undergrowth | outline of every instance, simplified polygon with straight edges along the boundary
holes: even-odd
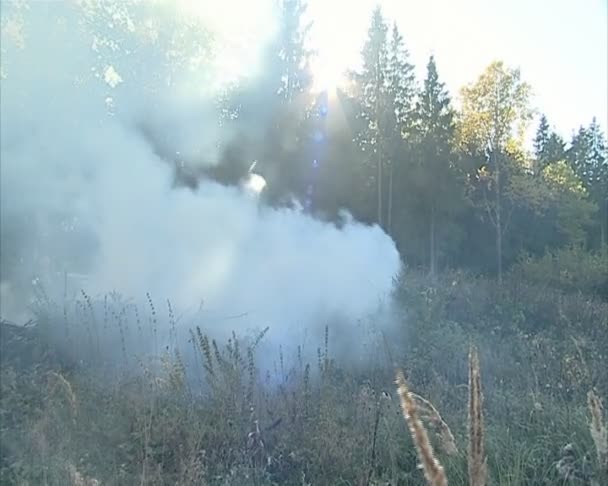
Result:
[[[41,306],[36,325],[25,328],[2,324],[0,483],[4,484],[211,485],[419,485],[426,484],[415,447],[422,430],[416,425],[412,440],[399,401],[411,397],[405,418],[414,413],[427,434],[428,445],[450,484],[485,484],[483,480],[471,481],[472,475],[497,485],[602,484],[605,472],[605,417],[601,400],[608,397],[608,379],[605,368],[608,339],[608,304],[585,296],[526,285],[513,279],[500,290],[488,281],[453,273],[434,283],[420,276],[401,283],[396,297],[407,313],[401,325],[406,331],[402,340],[377,338],[384,355],[364,372],[350,368],[342,355],[332,352],[338,339],[328,326],[313,357],[298,348],[297,356],[285,356],[277,349],[273,367],[260,348],[273,329],[217,341],[201,324],[188,329],[186,339],[180,340],[170,304],[166,324],[151,297],[148,309],[138,309],[114,295],[97,302],[84,293],[72,312],[47,301]],[[406,371],[396,390],[393,364]],[[152,353],[144,353],[143,342],[154,342]],[[478,346],[473,358],[467,360],[471,342]],[[477,429],[471,417],[483,417],[483,427]],[[113,349],[112,360],[105,358],[103,349]]]

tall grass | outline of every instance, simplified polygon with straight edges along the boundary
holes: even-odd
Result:
[[[590,432],[592,438],[596,449],[597,459],[598,480],[604,484],[608,484],[608,429],[602,401],[592,389],[588,394],[588,407],[591,417],[589,424]]]
[[[484,284],[461,278],[461,283],[428,287],[414,282],[402,290],[401,300],[408,310],[406,340],[392,342],[393,356],[381,356],[367,369],[351,369],[340,355],[332,355],[333,339],[330,326],[319,340],[317,356],[289,356],[276,349],[276,356],[260,355],[260,344],[273,329],[249,336],[232,335],[223,341],[207,333],[203,322],[189,330],[185,340],[176,339],[174,310],[167,304],[167,317],[151,299],[146,308],[137,308],[115,296],[100,301],[82,296],[80,303],[67,307],[47,304],[35,327],[14,329],[2,325],[0,393],[0,484],[12,484],[287,485],[319,484],[390,485],[455,484],[537,485],[561,484],[565,479],[606,484],[606,419],[601,400],[608,392],[602,365],[606,330],[603,304],[561,294],[509,293],[498,307]],[[394,393],[394,362],[403,366],[409,376],[398,375],[398,391]],[[171,344],[167,350],[162,330],[171,329]],[[117,350],[111,363],[103,353],[107,347]],[[153,352],[143,353],[143,341],[152,342]]]
[[[483,405],[481,386],[481,374],[477,347],[471,346],[469,352],[469,368],[468,439],[469,443],[467,459],[468,469],[468,481],[471,486],[486,486],[489,482],[484,440]],[[435,455],[427,430],[420,417],[417,401],[435,410],[434,406],[420,396],[416,401],[415,396],[409,389],[402,370],[397,370],[396,375],[397,390],[404,418],[407,423],[427,482],[429,486],[447,486],[448,480],[443,467]],[[608,477],[608,429],[604,415],[602,400],[592,391],[588,391],[588,407],[591,418],[589,422],[590,435],[594,443],[597,455],[597,463],[595,472],[589,473],[584,469],[580,470],[574,462],[574,453],[572,444],[566,445],[562,451],[563,457],[556,465],[561,477],[567,481],[578,480],[586,481],[593,485],[606,484]],[[449,427],[444,422],[444,426],[449,432]],[[449,437],[453,437],[450,430]]]
[[[447,486],[447,479],[443,468],[435,456],[426,430],[419,416],[415,401],[406,383],[404,375],[402,371],[398,370],[396,376],[397,389],[399,396],[404,417],[407,423],[419,457],[425,477],[431,486]]]
[[[487,482],[487,466],[485,452],[483,417],[483,402],[481,386],[481,376],[479,360],[477,349],[472,345],[469,352],[469,380],[468,385],[469,395],[468,412],[469,434],[468,461],[468,466],[469,482],[470,486],[486,486]]]

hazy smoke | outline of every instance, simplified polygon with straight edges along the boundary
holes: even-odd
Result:
[[[191,315],[203,308],[206,326],[225,331],[270,326],[273,339],[287,340],[306,327],[316,334],[332,319],[350,323],[372,312],[389,293],[400,263],[393,241],[378,228],[348,222],[340,229],[313,219],[297,210],[263,208],[253,192],[238,187],[228,188],[209,181],[201,184],[196,192],[174,188],[172,168],[163,157],[214,165],[223,144],[231,137],[218,125],[214,93],[199,86],[217,86],[212,64],[199,60],[193,69],[183,52],[169,63],[166,55],[175,39],[168,32],[181,21],[159,7],[149,8],[136,20],[105,13],[115,25],[96,24],[81,15],[79,8],[67,3],[33,2],[29,10],[18,10],[2,2],[1,163],[1,214],[2,236],[1,296],[3,318],[21,319],[34,280],[42,283],[52,299],[61,299],[65,290],[71,298],[81,286],[94,296],[114,290],[140,303],[148,292],[161,302],[169,298],[177,312]],[[194,34],[186,54],[197,56],[207,51],[199,28]],[[123,40],[115,49],[103,32],[107,30]],[[170,25],[162,28],[163,17]]]

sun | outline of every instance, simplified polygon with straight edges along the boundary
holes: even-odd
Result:
[[[312,87],[312,91],[315,93],[326,92],[330,95],[335,95],[337,89],[345,83],[345,78],[344,74],[336,63],[332,63],[326,60],[320,59],[315,59],[311,64],[311,69],[313,78]]]

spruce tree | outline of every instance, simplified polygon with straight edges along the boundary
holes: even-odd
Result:
[[[418,199],[422,202],[428,230],[428,245],[429,271],[433,276],[437,269],[439,244],[437,235],[447,233],[438,227],[447,221],[446,215],[454,211],[461,201],[461,188],[454,169],[452,145],[454,134],[454,114],[449,95],[444,84],[439,79],[435,59],[431,56],[427,65],[427,75],[416,106],[416,122],[415,127],[416,153],[415,179],[418,192]]]
[[[583,183],[591,199],[598,207],[598,223],[600,230],[600,246],[606,252],[608,244],[608,150],[605,136],[595,118],[594,118],[588,128],[580,127],[579,131],[573,136],[570,148],[567,153],[569,163]]]
[[[409,61],[409,53],[405,46],[402,35],[394,22],[388,46],[388,56],[386,77],[387,81],[387,108],[384,114],[387,134],[387,155],[386,164],[388,168],[388,185],[386,223],[386,230],[391,233],[393,224],[394,190],[397,163],[403,165],[404,157],[408,151],[411,137],[416,90],[415,82],[414,67]]]
[[[354,76],[357,86],[357,100],[360,108],[358,116],[364,123],[364,128],[358,134],[357,139],[361,148],[367,155],[367,161],[370,166],[375,166],[376,207],[376,221],[380,226],[384,226],[383,202],[384,198],[383,187],[383,166],[387,157],[387,142],[394,124],[393,120],[386,115],[391,111],[389,101],[387,76],[388,70],[388,50],[387,35],[388,29],[379,6],[374,9],[367,39],[362,50],[362,70]]]
[[[543,114],[540,119],[538,128],[533,142],[534,152],[533,172],[535,176],[539,176],[542,172],[549,164],[563,160],[565,157],[565,144],[562,138],[551,129],[546,116]]]

